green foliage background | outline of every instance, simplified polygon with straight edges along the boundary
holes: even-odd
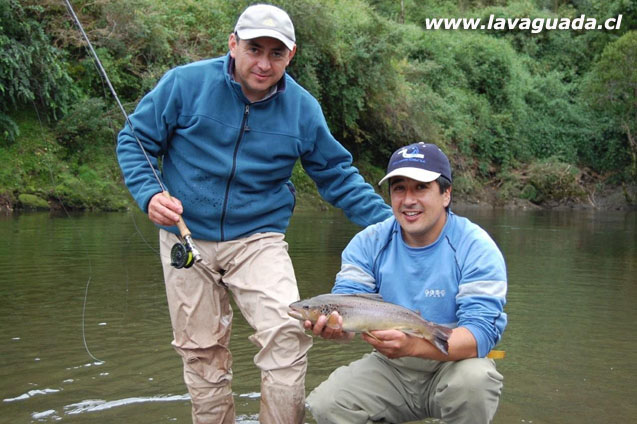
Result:
[[[485,187],[500,187],[500,200],[523,199],[546,205],[584,198],[594,188],[604,184],[636,185],[637,177],[637,4],[631,0],[418,1],[414,0],[279,0],[271,2],[287,10],[296,25],[298,52],[288,72],[320,100],[333,134],[353,153],[358,167],[371,180],[376,180],[393,149],[413,141],[437,142],[451,157],[455,173],[454,189],[457,196],[483,197]],[[124,121],[61,0],[0,0],[0,159],[4,159],[0,177],[0,197],[7,205],[27,206],[24,195],[77,208],[118,209],[129,203],[114,155],[116,135]],[[227,53],[227,38],[240,12],[252,2],[240,0],[130,0],[71,1],[128,112],[165,72],[172,66]],[[427,18],[533,18],[593,17],[600,21],[623,14],[621,29],[613,31],[502,31],[424,30]],[[302,195],[314,192],[313,184],[299,168],[292,177]]]

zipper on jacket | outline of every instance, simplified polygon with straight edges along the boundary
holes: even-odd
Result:
[[[229,192],[231,183],[234,178],[236,171],[238,150],[244,134],[247,129],[247,121],[249,113],[250,105],[246,103],[244,110],[240,131],[237,140],[235,144],[235,148],[233,154],[233,163],[230,175],[227,182],[226,187],[221,217],[220,222],[220,241],[225,241],[224,225],[227,209],[229,197]]]

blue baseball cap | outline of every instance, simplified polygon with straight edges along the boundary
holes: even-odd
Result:
[[[397,176],[401,176],[424,182],[431,182],[442,176],[452,182],[450,162],[447,157],[437,145],[420,142],[400,148],[395,151],[390,158],[387,170],[387,174],[379,181],[379,185],[390,178]]]

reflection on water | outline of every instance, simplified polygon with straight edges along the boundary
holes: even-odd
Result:
[[[181,361],[170,346],[171,331],[157,251],[157,233],[143,215],[117,213],[54,217],[39,213],[0,218],[0,387],[1,422],[134,422],[139,423],[190,422],[190,407],[181,373]],[[637,318],[637,290],[636,213],[492,211],[468,210],[460,212],[488,230],[506,255],[509,276],[508,311],[510,323],[500,346],[508,356],[497,364],[506,381],[496,423],[540,423],[631,422],[636,416],[637,341],[631,334]],[[287,236],[303,298],[329,291],[340,262],[340,252],[358,229],[339,213],[296,213]],[[252,331],[236,312],[231,348],[235,358],[233,387],[239,423],[257,422],[260,374],[251,361],[257,349],[246,340]],[[318,339],[310,352],[307,385],[309,391],[321,382],[336,366],[350,362],[369,350],[368,345],[358,340],[343,346]]]

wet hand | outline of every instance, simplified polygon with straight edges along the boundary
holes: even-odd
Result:
[[[335,311],[328,316],[322,315],[318,318],[317,322],[313,325],[309,320],[304,322],[304,328],[307,330],[311,330],[314,335],[327,339],[333,340],[348,341],[352,339],[355,335],[355,333],[343,331],[342,326],[342,317]]]
[[[173,197],[168,197],[161,192],[154,195],[151,199],[148,206],[148,215],[150,220],[156,224],[164,226],[171,226],[176,225],[183,211],[183,207],[180,201]]]

